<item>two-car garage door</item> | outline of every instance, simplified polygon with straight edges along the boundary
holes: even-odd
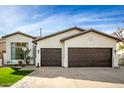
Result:
[[[69,48],[68,51],[68,66],[71,67],[111,67],[112,65],[112,49],[110,48]],[[41,66],[61,66],[61,48],[41,48]]]
[[[71,67],[111,67],[112,65],[112,49],[110,48],[69,48],[68,51],[68,66]]]

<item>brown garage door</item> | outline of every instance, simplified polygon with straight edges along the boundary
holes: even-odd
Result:
[[[41,66],[61,66],[61,49],[59,48],[41,48]]]
[[[69,56],[68,61],[69,62],[68,65],[70,67],[111,67],[112,65],[112,49],[110,48],[69,48],[68,51],[68,58]]]

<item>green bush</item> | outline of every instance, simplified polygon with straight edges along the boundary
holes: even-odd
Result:
[[[120,58],[119,61],[118,65],[120,66],[124,66],[124,58]]]

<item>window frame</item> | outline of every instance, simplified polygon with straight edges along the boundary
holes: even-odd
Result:
[[[15,49],[19,48],[17,49],[22,49],[23,48],[22,44],[25,43],[26,43],[26,47],[24,48],[29,48],[29,43],[27,42],[11,42],[11,59],[14,60],[24,60],[20,58],[16,58],[16,57],[15,55],[15,59],[12,54],[13,54],[12,49],[14,48]],[[21,43],[21,48],[20,46],[16,46],[16,43]],[[15,44],[13,47],[12,44]],[[16,54],[16,53],[15,52],[15,54]]]

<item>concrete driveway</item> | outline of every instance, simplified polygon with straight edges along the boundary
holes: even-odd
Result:
[[[35,71],[30,74],[12,86],[12,87],[21,88],[89,88],[87,87],[94,88],[110,88],[115,87],[119,88],[124,87],[124,69],[120,69],[106,68],[74,68],[50,67],[42,67],[40,68],[35,68]]]

